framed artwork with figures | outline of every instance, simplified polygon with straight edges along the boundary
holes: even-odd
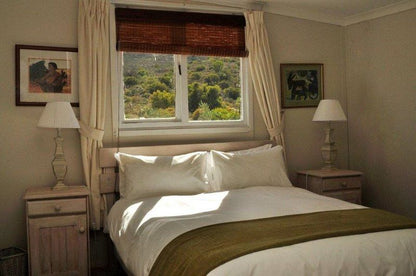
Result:
[[[16,106],[42,106],[51,101],[65,101],[70,102],[72,106],[79,106],[78,93],[78,79],[77,48],[50,47],[46,46],[20,45],[15,45],[16,57],[15,65],[16,67]]]
[[[292,63],[288,64],[280,64],[281,86],[281,100],[282,108],[316,107],[324,97],[324,81],[323,64],[299,64]]]

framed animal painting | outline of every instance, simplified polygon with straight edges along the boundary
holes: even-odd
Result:
[[[323,64],[280,64],[281,84],[281,100],[282,108],[317,107],[320,100],[324,98],[324,85]]]
[[[78,93],[78,79],[77,48],[47,47],[43,46],[21,45],[15,45],[16,90],[16,106],[42,106],[51,101],[63,101],[70,102],[72,106],[79,106]]]

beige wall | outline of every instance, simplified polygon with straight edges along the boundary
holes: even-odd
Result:
[[[276,77],[280,88],[279,63],[324,63],[324,90],[325,98],[332,98],[339,99],[345,112],[346,110],[344,31],[342,27],[282,16],[268,14],[265,18],[269,36]],[[323,125],[311,121],[316,108],[297,108],[286,110],[285,114],[286,120],[285,136],[286,140],[287,156],[290,178],[295,183],[296,170],[318,168],[322,167],[321,154],[320,148],[324,141]],[[343,168],[347,167],[347,124],[343,123],[334,123],[335,133],[335,138],[338,148],[338,166]]]
[[[54,141],[55,131],[51,129],[42,129],[35,127],[42,111],[42,107],[15,107],[14,44],[77,47],[77,16],[78,4],[77,0],[41,0],[35,1],[19,0],[9,1],[1,0],[0,5],[0,115],[0,209],[0,248],[11,246],[17,246],[26,247],[24,205],[22,198],[25,189],[30,186],[51,186],[54,182],[54,178],[50,163],[54,153]],[[66,182],[74,184],[82,183],[82,170],[80,162],[80,140],[76,130],[63,130],[65,156],[69,166]]]
[[[324,63],[324,80],[325,98],[339,98],[346,112],[346,106],[344,32],[343,27],[265,13],[265,20],[269,36],[277,83],[280,91],[280,82],[279,71],[280,63]],[[323,125],[311,122],[315,108],[286,109],[286,123],[285,136],[287,143],[287,151],[290,179],[296,181],[296,170],[310,168],[321,168],[321,162],[320,147],[324,140]],[[253,132],[227,135],[179,135],[166,137],[162,136],[148,136],[136,138],[126,137],[120,137],[120,145],[126,145],[164,143],[171,143],[175,141],[183,142],[188,141],[197,142],[229,140],[268,139],[268,135],[255,98],[253,94],[254,103],[254,127]],[[346,123],[334,124],[336,131],[335,135],[339,150],[338,166],[347,167],[347,127]],[[115,141],[111,137],[111,133],[107,132],[104,143],[110,146]],[[106,127],[111,129],[111,118],[107,119]]]
[[[353,25],[346,28],[346,39],[347,81],[351,168],[362,170],[365,174],[366,182],[364,188],[364,203],[373,206],[416,217],[416,63],[416,9]]]
[[[0,59],[2,63],[0,70],[0,156],[0,188],[0,248],[11,246],[26,247],[24,205],[22,198],[25,189],[30,186],[53,186],[54,178],[50,165],[54,152],[54,130],[40,129],[35,126],[42,111],[42,107],[16,107],[14,99],[14,44],[21,44],[72,47],[77,47],[77,0],[15,0],[13,1],[0,1]],[[325,64],[325,96],[339,98],[345,108],[345,65],[343,37],[345,33],[341,27],[274,15],[266,14],[265,18],[269,33],[277,80],[280,87],[279,64],[286,62],[316,62]],[[285,132],[290,173],[293,180],[295,170],[307,168],[319,168],[321,161],[319,148],[324,139],[321,126],[311,121],[315,108],[290,109],[286,113],[287,126]],[[253,133],[215,136],[177,136],[164,138],[154,137],[121,140],[123,145],[158,143],[191,142],[214,140],[257,139],[266,139],[268,135],[257,106],[254,107],[254,129]],[[80,152],[79,136],[75,130],[63,130],[65,156],[69,169],[66,179],[67,184],[81,184],[83,180]],[[337,125],[336,134],[339,147],[339,166],[345,167],[347,163],[346,125]],[[106,134],[105,145],[112,145],[112,134]],[[107,120],[107,126],[111,129],[111,121]]]

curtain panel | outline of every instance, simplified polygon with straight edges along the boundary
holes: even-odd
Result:
[[[115,12],[116,14],[117,50],[121,51],[136,52],[176,54],[196,55],[229,56],[244,57],[248,54],[245,47],[245,31],[244,33],[245,20],[243,16],[200,13],[134,9],[120,8],[116,8]]]
[[[283,127],[283,123],[278,95],[278,92],[268,38],[267,31],[264,23],[262,11],[249,11],[244,13],[246,21],[246,46],[249,52],[248,61],[249,59],[249,66],[256,96],[259,103],[262,116],[265,123],[271,139],[284,147]]]
[[[110,5],[108,0],[79,0],[78,34],[79,79],[80,117],[81,150],[84,175],[86,184],[90,191],[90,224],[92,229],[100,229],[102,223],[101,212],[104,207],[105,199],[101,199],[99,178],[100,172],[98,151],[102,146],[102,142],[104,131],[106,99],[107,91],[110,86],[110,68],[109,21],[109,11]]]

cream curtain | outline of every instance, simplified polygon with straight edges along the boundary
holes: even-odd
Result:
[[[252,79],[256,96],[260,106],[261,113],[271,138],[275,142],[284,146],[283,129],[283,120],[282,120],[278,93],[272,61],[268,38],[267,31],[264,23],[262,11],[250,11],[245,12],[246,24],[246,46],[249,52],[248,60]]]
[[[98,229],[102,226],[101,219],[101,209],[105,202],[100,196],[99,181],[100,171],[98,161],[98,150],[102,145],[102,141],[104,133],[105,113],[107,90],[110,86],[109,68],[110,64],[109,25],[109,4],[108,0],[79,0],[78,40],[79,77],[80,123],[81,145],[83,169],[86,183],[90,191],[90,224],[92,229]]]

